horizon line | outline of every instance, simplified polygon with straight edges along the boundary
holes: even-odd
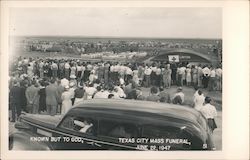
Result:
[[[138,39],[142,38],[149,39],[208,39],[206,40],[212,39],[210,40],[215,39],[223,40],[221,39],[223,38],[210,38],[200,37],[202,38],[196,37],[143,37],[139,36],[137,37],[121,36],[94,36],[78,35],[8,35],[11,37],[71,37],[88,38],[125,38]]]

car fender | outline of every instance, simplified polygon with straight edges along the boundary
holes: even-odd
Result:
[[[31,134],[26,132],[19,131],[15,133],[14,133],[9,136],[9,150],[51,150],[52,148],[48,142],[40,141],[36,141],[32,140],[32,137],[39,137],[39,136]]]

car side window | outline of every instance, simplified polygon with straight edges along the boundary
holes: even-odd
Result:
[[[104,136],[114,138],[127,138],[138,137],[138,128],[135,124],[127,122],[123,122],[119,121],[109,120],[104,119],[99,121],[99,134],[100,136]]]
[[[72,130],[80,133],[84,133],[88,134],[93,135],[96,133],[97,127],[97,121],[92,119],[92,118],[76,116],[67,116],[60,125],[59,127],[62,128],[69,130]]]

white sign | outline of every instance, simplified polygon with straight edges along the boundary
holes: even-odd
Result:
[[[179,62],[179,55],[169,55],[168,58],[169,58],[169,62]]]

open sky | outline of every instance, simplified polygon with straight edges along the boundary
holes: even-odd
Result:
[[[11,8],[10,13],[10,35],[15,35],[30,36],[34,35],[39,36],[84,36],[107,37],[147,37],[170,38],[222,38],[222,8]]]

